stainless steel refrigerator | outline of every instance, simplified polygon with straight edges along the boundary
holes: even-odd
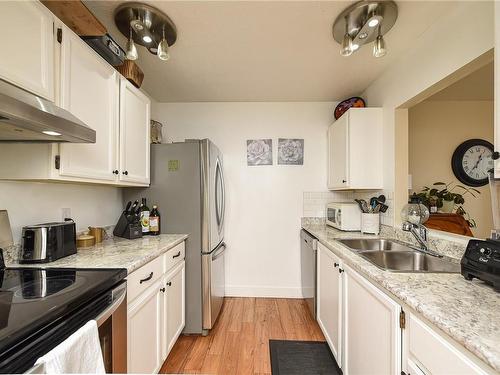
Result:
[[[124,198],[125,202],[146,197],[148,206],[157,205],[161,216],[161,233],[185,233],[189,234],[186,244],[186,325],[183,333],[200,333],[205,334],[213,327],[222,307],[225,293],[224,254],[226,247],[224,240],[224,223],[225,197],[222,155],[216,145],[207,139],[202,140],[190,140],[179,143],[151,145],[151,183],[149,188],[140,188],[124,189]]]

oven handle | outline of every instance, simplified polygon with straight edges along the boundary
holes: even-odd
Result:
[[[98,315],[96,319],[97,325],[99,327],[114,313],[123,302],[126,297],[126,289],[127,285],[125,281],[117,287],[112,291],[112,304],[105,310]]]

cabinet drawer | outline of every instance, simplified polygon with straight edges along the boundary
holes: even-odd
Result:
[[[163,272],[167,272],[173,267],[183,260],[184,260],[185,254],[185,241],[183,241],[183,242],[177,245],[164,254],[163,259]]]
[[[443,374],[451,375],[462,374],[485,374],[485,372],[464,354],[456,348],[443,337],[426,324],[417,318],[412,314],[410,315],[408,331],[408,352],[409,356],[408,360],[415,362],[423,373],[436,375]]]
[[[127,277],[127,292],[128,296],[127,296],[129,303],[132,301],[163,275],[163,268],[162,257],[160,256],[138,269],[132,273]]]

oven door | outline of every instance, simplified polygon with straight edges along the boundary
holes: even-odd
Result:
[[[126,283],[122,283],[112,291],[112,304],[96,318],[99,333],[99,337],[106,373],[127,373],[127,314]]]
[[[127,373],[127,313],[126,282],[122,282],[111,291],[111,300],[108,307],[98,315],[95,319],[98,325],[99,337],[106,373]],[[43,367],[39,365],[35,365],[25,373],[32,374],[38,374],[43,373]],[[68,337],[72,333],[68,333],[64,336]],[[64,331],[62,327],[58,332]],[[41,348],[41,343],[38,344]]]

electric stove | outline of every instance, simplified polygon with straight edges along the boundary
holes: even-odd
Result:
[[[27,371],[39,357],[46,353],[63,341],[88,321],[95,318],[110,305],[112,298],[111,289],[123,282],[127,273],[125,269],[65,269],[8,268],[0,270],[0,373],[17,373]]]

